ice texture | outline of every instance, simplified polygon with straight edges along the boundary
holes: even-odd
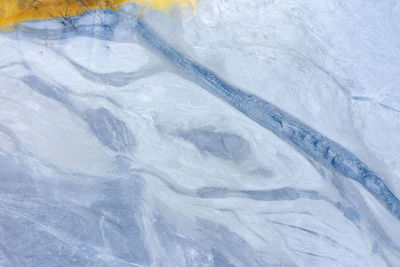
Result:
[[[0,33],[0,265],[5,266],[397,266],[400,261],[400,160],[400,97],[397,89],[400,75],[400,5],[393,1],[238,1],[206,0],[198,3],[198,15],[185,14],[168,16],[157,12],[135,15],[135,5],[127,5],[120,11],[93,11],[72,19],[70,26],[51,21],[23,23],[14,33]]]

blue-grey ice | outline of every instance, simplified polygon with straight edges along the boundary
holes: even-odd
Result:
[[[133,5],[127,5],[120,11],[95,11],[71,19],[69,25],[55,21],[25,23],[13,32],[0,35],[0,266],[398,266],[400,261],[400,97],[398,88],[400,73],[400,3],[388,0],[377,1],[241,1],[205,0],[198,4],[197,17],[183,11],[179,16],[152,12],[140,15]]]

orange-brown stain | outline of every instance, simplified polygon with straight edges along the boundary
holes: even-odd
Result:
[[[12,30],[19,24],[24,21],[46,19],[75,16],[79,15],[91,10],[100,9],[107,9],[118,10],[125,2],[134,2],[145,7],[151,7],[160,10],[164,10],[172,5],[189,6],[195,7],[195,0],[0,0],[0,28],[4,30]]]

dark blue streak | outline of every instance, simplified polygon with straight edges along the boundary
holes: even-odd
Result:
[[[138,20],[136,24],[137,31],[150,49],[160,54],[176,68],[178,74],[195,83],[229,104],[265,128],[271,131],[279,137],[289,142],[318,162],[331,169],[345,176],[358,182],[385,206],[395,216],[400,219],[400,202],[377,175],[365,164],[352,153],[334,141],[329,139],[303,123],[299,120],[281,110],[275,106],[255,96],[242,91],[226,82],[220,78],[210,70],[189,59],[182,54],[171,47],[150,28],[142,22]]]
[[[273,132],[274,134],[292,144],[297,148],[303,151],[312,158],[326,167],[358,182],[386,207],[395,216],[400,220],[400,202],[377,175],[365,164],[352,153],[334,141],[328,138],[277,107],[255,96],[242,91],[226,82],[220,78],[210,70],[189,59],[169,45],[149,27],[141,21],[130,15],[125,16],[123,12],[104,11],[104,16],[111,16],[110,22],[99,25],[77,25],[73,28],[57,30],[37,30],[27,27],[20,29],[25,32],[32,32],[35,36],[48,40],[63,39],[80,36],[123,42],[130,42],[133,38],[125,33],[118,36],[116,26],[121,23],[125,30],[132,30],[132,33],[137,32],[140,38],[148,48],[161,55],[176,69],[176,73],[193,82],[232,106],[265,128]]]

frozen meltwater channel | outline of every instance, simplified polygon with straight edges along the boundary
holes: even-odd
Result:
[[[400,261],[400,244],[398,200],[400,193],[399,159],[400,105],[398,92],[400,7],[392,1],[342,3],[338,1],[235,1],[205,1],[198,3],[198,17],[169,17],[159,13],[147,14],[141,22],[131,16],[134,6],[128,4],[122,12],[98,11],[75,18],[67,25],[53,21],[26,23],[13,33],[0,35],[0,224],[0,264],[6,266],[350,266],[396,266]]]

